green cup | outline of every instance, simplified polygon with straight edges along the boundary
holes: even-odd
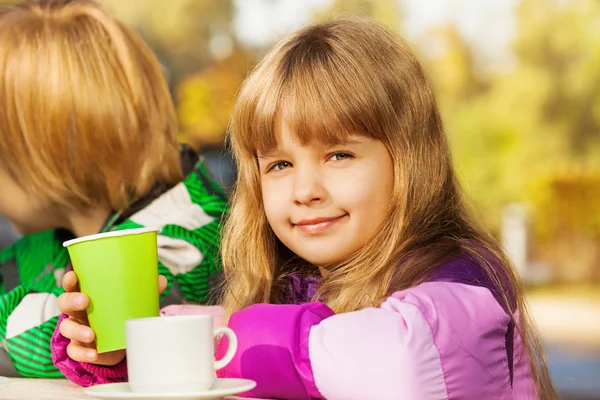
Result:
[[[158,276],[157,235],[158,229],[143,228],[141,229],[122,230],[81,237],[68,241],[63,244],[68,250],[73,268],[78,277],[81,292],[86,294],[91,299],[87,312],[90,325],[95,332],[97,349],[100,353],[126,348],[125,320],[138,318],[155,317],[159,315]]]

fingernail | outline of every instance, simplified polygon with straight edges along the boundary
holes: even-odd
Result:
[[[81,332],[81,336],[83,340],[89,340],[91,337],[91,332],[88,330],[86,329]]]
[[[82,307],[84,303],[84,299],[83,296],[75,296],[73,300],[74,305],[77,307]]]
[[[93,351],[89,351],[85,353],[87,354],[86,355],[87,359],[92,360],[96,359],[95,358],[95,352]]]

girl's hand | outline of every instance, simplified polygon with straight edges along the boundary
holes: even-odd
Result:
[[[87,362],[100,365],[113,366],[121,362],[125,357],[125,350],[120,350],[99,354],[96,349],[95,340],[95,333],[89,326],[86,310],[89,305],[89,299],[87,295],[79,292],[78,280],[76,274],[71,271],[66,273],[62,280],[63,286],[67,293],[60,295],[57,301],[57,307],[63,313],[67,314],[69,318],[64,319],[59,326],[60,333],[71,341],[67,348],[67,352],[70,358],[79,362]],[[163,292],[167,285],[166,277],[159,275],[159,294]]]

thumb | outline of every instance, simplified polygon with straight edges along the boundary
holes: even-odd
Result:
[[[168,282],[166,277],[162,275],[160,275],[158,276],[158,280],[159,296],[166,289]]]

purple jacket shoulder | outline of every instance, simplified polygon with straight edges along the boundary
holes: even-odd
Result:
[[[325,304],[313,303],[298,305],[255,305],[231,315],[229,325],[237,334],[239,343],[236,358],[218,374],[224,377],[244,377],[257,381],[257,387],[246,395],[265,398],[308,399],[424,399],[472,398],[534,399],[537,395],[527,353],[512,321],[519,321],[519,314],[511,315],[498,301],[499,293],[475,264],[459,259],[442,266],[430,282],[395,293],[378,307],[336,315]],[[216,352],[222,353],[223,345]]]

